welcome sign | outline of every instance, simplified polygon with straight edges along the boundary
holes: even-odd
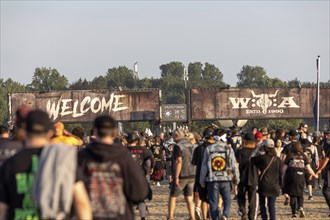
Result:
[[[204,90],[200,89],[191,89],[191,108],[192,120],[219,119],[257,119],[280,118],[313,118],[314,116],[313,111],[316,98],[316,88],[294,88],[290,89],[282,88],[267,88],[263,89],[251,88],[232,88],[219,90],[213,89],[208,89]],[[325,88],[320,90],[320,118],[330,118],[330,88]]]
[[[11,111],[13,115],[19,107],[23,105],[28,106],[34,109],[38,109],[47,111],[52,121],[73,122],[90,122],[94,120],[96,116],[104,114],[111,115],[115,120],[122,121],[134,121],[139,120],[130,112],[140,113],[151,112],[154,120],[159,120],[160,114],[160,91],[157,89],[150,89],[146,90],[113,91],[90,91],[84,90],[74,91],[76,90],[58,92],[42,93],[16,93],[10,94],[11,100]]]

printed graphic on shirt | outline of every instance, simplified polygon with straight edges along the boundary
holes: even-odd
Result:
[[[151,149],[154,156],[154,158],[155,162],[159,162],[162,161],[161,146],[155,145],[151,147]]]
[[[142,153],[143,153],[142,149],[138,149],[130,148],[129,150],[132,155],[132,157],[137,164],[141,166],[143,164]]]
[[[22,208],[16,208],[15,210],[14,219],[30,219],[32,220],[39,219],[39,215],[38,210],[34,204],[32,200],[31,194],[30,191],[32,187],[34,180],[34,173],[37,168],[39,159],[37,155],[33,155],[32,158],[32,169],[30,173],[18,173],[15,175],[16,183],[16,188],[17,194],[23,194]]]
[[[211,164],[212,170],[213,172],[218,171],[225,171],[226,165],[226,152],[216,152],[211,154]]]
[[[88,177],[87,179],[87,183],[89,190],[93,212],[93,217],[104,218],[116,218],[121,215],[125,214],[126,199],[123,190],[123,179],[121,176],[121,169],[119,164],[110,162],[100,163],[91,162],[87,164],[87,173]]]
[[[172,158],[173,150],[173,146],[174,145],[170,144],[166,147],[166,152],[165,150],[166,154],[166,158],[168,159]]]
[[[7,159],[11,157],[17,153],[17,150],[15,149],[1,149],[0,152],[0,166],[1,166],[3,162]]]
[[[292,158],[289,164],[289,167],[296,168],[304,169],[305,167],[305,163],[303,157],[299,156],[294,156],[293,159]]]

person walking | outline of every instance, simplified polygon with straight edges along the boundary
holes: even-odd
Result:
[[[78,162],[83,171],[85,184],[92,202],[93,219],[116,219],[121,220],[134,219],[135,217],[133,209],[133,205],[142,202],[148,197],[149,191],[149,186],[143,171],[136,163],[132,157],[132,154],[125,148],[114,142],[117,135],[117,131],[116,124],[113,118],[107,115],[96,117],[94,124],[94,130],[96,141],[88,145],[78,153]]]
[[[302,146],[300,142],[296,142],[291,145],[290,153],[284,162],[283,170],[284,178],[284,185],[283,189],[290,197],[290,204],[293,218],[297,217],[297,212],[299,212],[300,217],[305,217],[305,213],[303,207],[304,200],[303,196],[303,192],[305,181],[305,168],[313,177],[317,177],[317,176],[312,169],[310,165],[310,161],[309,161],[307,156],[304,154]]]
[[[203,134],[204,142],[195,149],[193,154],[192,163],[192,164],[196,166],[195,183],[194,187],[194,191],[198,196],[199,197],[195,198],[196,201],[195,216],[197,220],[201,219],[207,219],[208,205],[207,195],[207,191],[205,187],[201,187],[200,183],[199,182],[202,163],[205,150],[208,146],[214,143],[215,143],[214,135],[215,133],[215,129],[211,126],[206,128],[203,132]],[[202,217],[203,214],[203,218]]]
[[[228,219],[230,213],[231,197],[231,180],[236,186],[239,182],[239,172],[236,160],[234,151],[230,144],[227,144],[226,131],[220,128],[216,133],[217,138],[220,141],[216,141],[214,144],[209,145],[205,150],[200,175],[200,183],[203,188],[207,187],[207,193],[209,201],[210,207],[210,212],[212,220],[218,219],[219,215],[219,210],[218,206],[219,198],[219,193],[223,200],[223,210],[222,214],[221,219]]]
[[[319,161],[318,154],[316,146],[313,145],[312,142],[311,136],[308,136],[308,138],[304,139],[301,140],[301,143],[303,151],[307,157],[310,165],[314,172],[316,172],[317,168],[319,165]],[[308,193],[308,200],[313,200],[313,194],[312,194],[315,183],[315,181],[312,177],[310,173],[306,172],[305,179],[306,189],[307,187]]]
[[[168,206],[168,220],[174,220],[174,212],[176,203],[176,199],[180,194],[183,191],[189,214],[189,219],[194,220],[195,218],[194,212],[195,208],[193,200],[193,192],[195,172],[195,167],[191,163],[194,147],[193,145],[185,140],[185,133],[183,129],[176,129],[173,133],[173,138],[176,143],[173,150],[173,171],[172,169],[173,180],[170,187],[170,194]]]
[[[30,108],[24,106],[20,108],[15,112],[15,121],[14,126],[10,132],[9,134],[9,130],[10,129],[5,126],[1,126],[0,131],[0,166],[7,159],[11,157],[18,152],[23,149],[24,145],[24,143],[26,140],[26,118],[28,114],[31,110]]]
[[[127,137],[128,146],[127,148],[130,153],[131,153],[134,160],[141,169],[143,169],[145,175],[148,181],[148,175],[150,174],[152,157],[149,152],[146,148],[139,145],[139,141],[140,137],[139,138],[138,133],[130,132]],[[148,213],[147,208],[145,201],[143,201],[137,204],[141,219],[141,220],[145,219]]]
[[[3,162],[7,159],[11,157],[23,148],[23,143],[18,141],[12,141],[10,138],[9,130],[7,126],[0,126],[0,166],[1,166]]]
[[[237,198],[239,210],[242,215],[242,220],[253,220],[257,218],[258,202],[257,185],[258,187],[258,171],[256,167],[251,163],[250,158],[254,150],[255,150],[256,144],[253,133],[248,133],[244,135],[242,148],[237,151],[235,155],[236,155],[237,163],[239,164],[240,182],[238,185],[238,198]],[[246,210],[246,193],[248,196],[248,213]]]
[[[318,169],[316,173],[317,175],[322,174],[323,182],[322,193],[325,199],[329,209],[330,211],[330,161],[329,163],[330,157],[330,149],[329,151],[330,145],[330,131],[325,131],[327,132],[324,132],[325,139],[323,141],[324,153],[325,153],[323,162],[321,166]],[[330,218],[330,213],[329,216]]]
[[[250,159],[253,165],[254,165],[259,169],[260,173],[258,183],[259,204],[261,212],[261,216],[263,220],[267,220],[269,215],[269,220],[275,220],[276,216],[275,205],[276,199],[279,195],[280,191],[280,186],[282,182],[282,164],[280,159],[276,156],[275,145],[274,141],[271,139],[266,139],[262,144],[265,154],[255,156]],[[266,204],[268,207],[268,215],[267,213]]]
[[[26,118],[26,131],[25,148],[3,163],[0,169],[0,219],[64,219],[69,217],[72,203],[78,219],[92,219],[92,215],[90,202],[76,162],[76,152],[72,147],[65,146],[49,145],[49,139],[51,132],[51,123],[47,113],[39,110],[35,110],[29,112]]]
[[[155,144],[154,144],[150,147],[150,151],[152,152],[154,159],[154,164],[153,171],[151,175],[151,180],[153,180],[154,181],[156,186],[161,186],[160,183],[163,180],[165,163],[166,159],[165,152],[165,148],[161,145],[161,141],[160,137],[155,137]]]

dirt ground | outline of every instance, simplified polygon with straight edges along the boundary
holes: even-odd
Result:
[[[167,215],[167,207],[169,191],[168,183],[164,182],[159,186],[152,186],[153,194],[153,200],[146,203],[148,204],[149,216],[145,219],[154,219],[161,220],[166,219]],[[330,219],[328,216],[330,213],[323,196],[321,190],[318,189],[313,192],[314,201],[307,200],[308,196],[306,193],[304,196],[304,209],[306,213],[305,219]],[[291,215],[290,206],[284,206],[283,204],[284,200],[282,195],[277,199],[276,206],[276,219],[291,219]],[[175,219],[188,219],[189,217],[185,202],[184,201],[183,194],[177,200],[175,212]],[[241,218],[238,216],[237,207],[237,202],[233,200],[232,202],[230,214],[230,219],[237,220]],[[136,213],[136,219],[140,219],[137,211]],[[262,219],[259,215],[257,219]]]

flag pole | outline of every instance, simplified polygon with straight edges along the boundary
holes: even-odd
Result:
[[[319,107],[320,103],[318,102],[320,102],[319,98],[320,94],[320,55],[318,56],[316,62],[317,60],[317,110],[316,114],[317,114],[316,116],[317,118],[316,131],[319,132]]]

